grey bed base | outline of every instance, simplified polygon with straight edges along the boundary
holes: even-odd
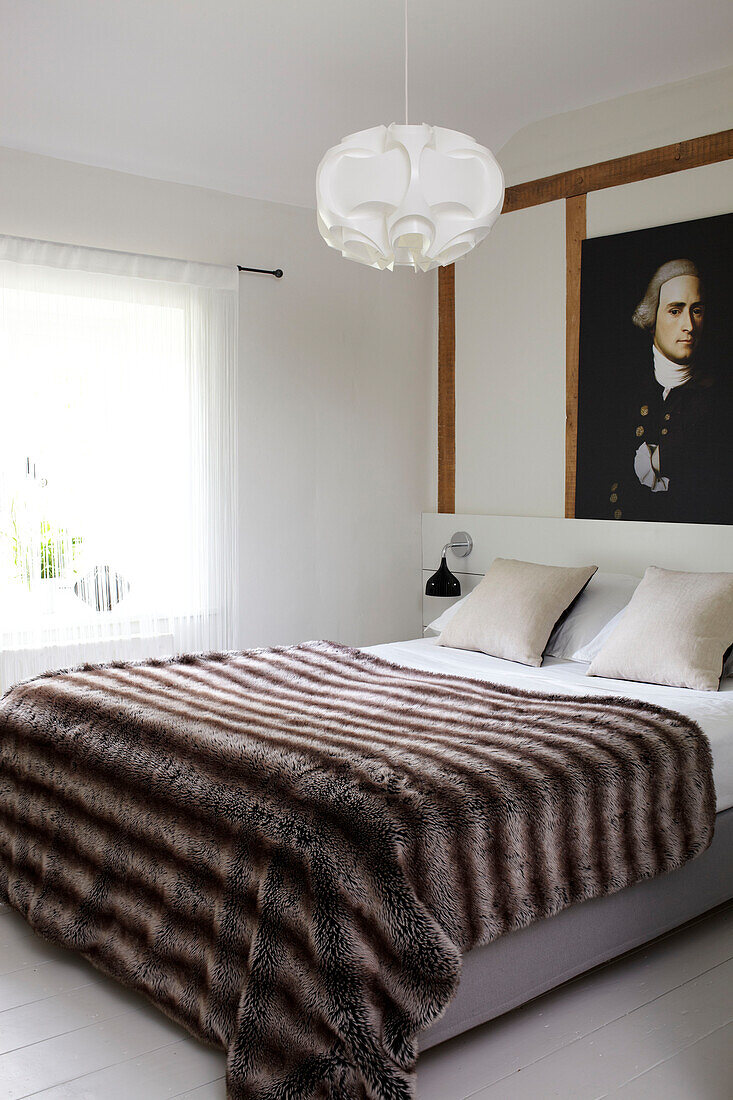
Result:
[[[468,953],[464,958],[461,982],[457,994],[442,1017],[419,1040],[422,1051],[511,1010],[574,977],[651,940],[733,897],[733,807],[717,814],[714,841],[705,853],[677,871],[635,884],[614,895],[574,905],[554,917],[536,923]]]

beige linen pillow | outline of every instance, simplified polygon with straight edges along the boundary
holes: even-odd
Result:
[[[713,691],[718,689],[722,671],[724,654],[733,642],[733,573],[697,573],[670,571],[650,566],[627,607],[621,620],[589,667],[589,675]]]
[[[467,598],[437,639],[437,645],[478,651],[523,664],[541,666],[543,652],[554,626],[596,572],[597,566],[565,568],[497,558],[481,582]]]

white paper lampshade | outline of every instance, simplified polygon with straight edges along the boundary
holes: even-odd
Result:
[[[351,135],[326,152],[319,166],[316,180],[318,225],[325,242],[346,257],[379,269],[392,269],[394,265],[410,265],[424,271],[451,263],[483,241],[501,212],[505,194],[502,170],[491,152],[461,132],[427,125],[393,125],[381,125]]]

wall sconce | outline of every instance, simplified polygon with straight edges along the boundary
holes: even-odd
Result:
[[[471,553],[473,546],[473,541],[470,535],[464,531],[460,531],[453,534],[450,542],[445,545],[442,550],[440,567],[426,582],[425,595],[440,597],[456,597],[461,595],[461,585],[457,577],[448,569],[446,561],[446,554],[449,548],[459,557],[465,557]]]

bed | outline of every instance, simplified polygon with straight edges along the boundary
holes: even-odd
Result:
[[[104,971],[140,990],[201,1038],[228,1049],[228,1090],[232,1098],[328,1097],[403,1100],[415,1094],[415,1039],[423,1049],[501,1013],[588,968],[647,940],[732,896],[733,681],[715,694],[588,679],[581,665],[549,659],[537,670],[418,639],[355,650],[328,643],[90,668],[40,678],[13,691],[0,706],[0,890],[42,935],[79,950]],[[605,525],[564,529],[565,544],[553,548],[549,521],[510,521],[494,517],[493,552],[503,533],[507,552],[528,560],[573,554],[582,562],[592,541],[609,558]],[[637,563],[655,553],[653,531],[628,534]],[[440,540],[454,517],[434,517],[425,542]],[[692,554],[682,529],[664,552]],[[697,551],[695,567],[718,569],[713,555]]]
[[[464,958],[460,988],[443,1017],[421,1036],[420,1047],[424,1050],[510,1010],[589,969],[653,939],[733,897],[733,677],[724,681],[718,694],[586,677],[587,664],[546,657],[541,668],[529,668],[482,654],[437,647],[434,637],[373,646],[369,651],[401,665],[520,686],[527,690],[584,695],[625,695],[685,713],[698,723],[709,739],[713,756],[717,811],[714,840],[706,852],[680,870],[629,887],[612,896],[586,902],[469,952]]]

